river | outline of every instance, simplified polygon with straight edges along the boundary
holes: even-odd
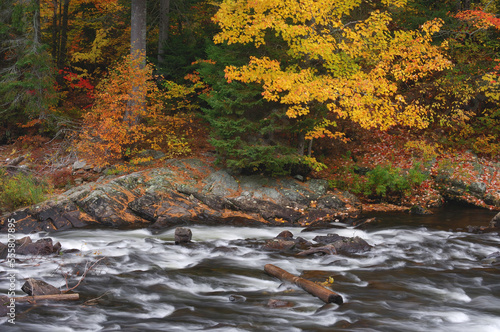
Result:
[[[40,278],[62,289],[66,288],[65,274],[70,287],[75,285],[85,265],[105,257],[76,290],[81,296],[81,301],[41,302],[35,305],[17,303],[15,325],[8,323],[5,318],[0,318],[1,331],[213,331],[478,331],[489,332],[500,331],[500,267],[482,262],[485,257],[500,250],[500,237],[495,234],[475,234],[459,231],[469,225],[486,225],[495,213],[485,210],[451,208],[439,210],[433,216],[409,216],[405,214],[378,214],[380,222],[364,230],[348,228],[302,232],[301,228],[288,229],[296,236],[311,240],[316,236],[334,233],[344,236],[359,236],[374,247],[369,252],[348,256],[339,255],[300,257],[261,250],[260,244],[276,236],[284,228],[267,228],[190,226],[193,233],[193,243],[185,246],[174,245],[174,229],[155,234],[147,230],[72,230],[49,234],[66,252],[56,257],[22,258],[16,265],[18,290],[27,277]],[[296,275],[303,274],[321,282],[333,277],[332,289],[344,297],[344,305],[328,304],[294,286],[284,284],[263,272],[264,264],[272,263]],[[270,308],[267,304],[270,299],[287,301],[288,307]],[[0,292],[6,294],[9,287],[7,278],[1,277]],[[6,276],[7,267],[4,262],[0,268],[0,275]],[[44,234],[31,235],[35,241]],[[0,241],[6,243],[6,236],[2,233]]]

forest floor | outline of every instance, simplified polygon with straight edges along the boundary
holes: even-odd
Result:
[[[489,193],[500,199],[500,157],[477,156],[469,150],[446,149],[439,145],[437,138],[413,134],[400,130],[388,132],[372,131],[357,132],[355,138],[346,143],[342,142],[329,142],[325,144],[319,144],[316,153],[321,155],[317,159],[329,167],[319,172],[312,172],[308,177],[328,179],[331,189],[350,190],[362,178],[354,169],[370,170],[379,165],[391,165],[391,169],[401,171],[415,167],[425,169],[429,176],[418,186],[405,193],[394,196],[372,197],[366,196],[361,192],[356,192],[363,204],[363,211],[402,211],[416,205],[426,208],[441,206],[443,200],[437,188],[436,176],[445,169],[453,180],[469,183],[483,183]],[[94,181],[103,174],[96,172],[73,171],[72,165],[76,158],[68,142],[59,140],[50,141],[39,136],[21,138],[13,144],[0,146],[0,165],[6,165],[17,157],[26,157],[17,167],[29,168],[36,176],[50,185],[52,194],[59,194],[80,183]],[[192,152],[190,156],[199,158],[211,163],[215,161],[214,149],[208,142],[208,133],[201,123],[193,129],[191,144]],[[473,195],[466,195],[466,200],[473,205],[491,209],[499,209],[485,203]],[[148,165],[129,167],[127,173],[162,166],[162,161],[158,160]]]
[[[391,165],[391,169],[409,170],[413,168],[422,170],[429,175],[421,184],[404,195],[397,197],[372,198],[361,195],[361,199],[363,203],[363,211],[375,211],[406,210],[412,206],[420,206],[426,208],[438,207],[443,204],[443,199],[438,188],[442,185],[438,181],[440,174],[446,173],[449,181],[457,183],[461,182],[469,185],[475,183],[485,187],[485,195],[490,194],[498,200],[500,196],[500,160],[499,156],[476,155],[470,149],[447,146],[441,143],[447,141],[438,135],[424,132],[420,133],[412,133],[402,130],[384,131],[366,131],[352,143],[347,143],[344,154],[333,154],[323,160],[329,166],[327,170],[321,172],[316,176],[329,179],[340,187],[344,186],[351,187],[354,182],[359,181],[359,177],[352,169],[359,168],[372,169],[378,165]],[[471,205],[498,210],[498,206],[489,205],[475,195],[466,192],[462,196],[463,200]]]

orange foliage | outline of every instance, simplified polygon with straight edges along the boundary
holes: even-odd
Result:
[[[95,94],[96,99],[94,107],[84,115],[84,124],[78,148],[83,157],[92,163],[103,166],[113,163],[121,159],[130,159],[143,149],[165,150],[169,157],[189,152],[189,148],[183,138],[178,136],[177,129],[185,124],[186,119],[179,117],[167,116],[161,113],[163,107],[162,100],[166,99],[165,95],[160,91],[152,78],[153,67],[149,64],[141,68],[140,64],[142,57],[133,57],[129,55],[124,61],[118,63],[98,85]],[[130,121],[130,119],[137,119],[137,121]]]

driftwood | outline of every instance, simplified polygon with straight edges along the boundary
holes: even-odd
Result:
[[[58,294],[48,295],[26,296],[12,298],[17,302],[35,302],[41,300],[78,300],[79,296],[78,292],[73,294]]]
[[[342,304],[343,300],[342,296],[315,283],[306,279],[296,276],[282,269],[271,264],[266,264],[264,267],[265,272],[283,281],[293,283],[300,287],[304,290],[317,297],[326,303],[331,303]]]

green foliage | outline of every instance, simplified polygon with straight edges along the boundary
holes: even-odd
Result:
[[[226,66],[244,63],[246,56],[250,50],[255,51],[254,46],[213,46],[208,47],[208,56],[216,63],[200,62],[198,70],[204,82],[210,86],[212,90],[200,96],[207,104],[203,107],[204,117],[211,126],[211,143],[228,167],[243,170],[250,173],[263,172],[277,175],[294,173],[301,168],[308,168],[303,162],[302,157],[297,153],[297,149],[292,147],[298,137],[300,129],[295,121],[288,118],[278,104],[264,101],[261,94],[261,89],[259,85],[236,82],[229,83],[225,80],[223,71]]]
[[[36,179],[31,175],[27,175],[21,172],[11,177],[2,169],[0,169],[0,210],[12,211],[18,208],[42,202],[45,198],[46,194],[50,193],[51,189],[49,185]]]
[[[410,193],[413,188],[417,187],[429,177],[420,170],[420,165],[418,164],[407,171],[404,171],[400,168],[394,167],[390,164],[384,166],[378,165],[372,170],[366,173],[365,181],[356,181],[354,191],[358,193],[362,193],[366,196],[371,197],[380,197],[387,198],[394,195],[399,196]]]
[[[33,25],[37,11],[34,1],[19,2],[3,1],[0,7],[0,60],[0,103],[2,107],[0,113],[0,122],[6,123],[6,127],[0,126],[0,132],[19,131],[15,127],[17,123],[25,124],[33,120],[43,120],[48,118],[52,107],[57,103],[57,95],[55,89],[55,78],[51,58],[46,49],[39,41],[40,28]],[[0,133],[0,141],[8,139]]]

